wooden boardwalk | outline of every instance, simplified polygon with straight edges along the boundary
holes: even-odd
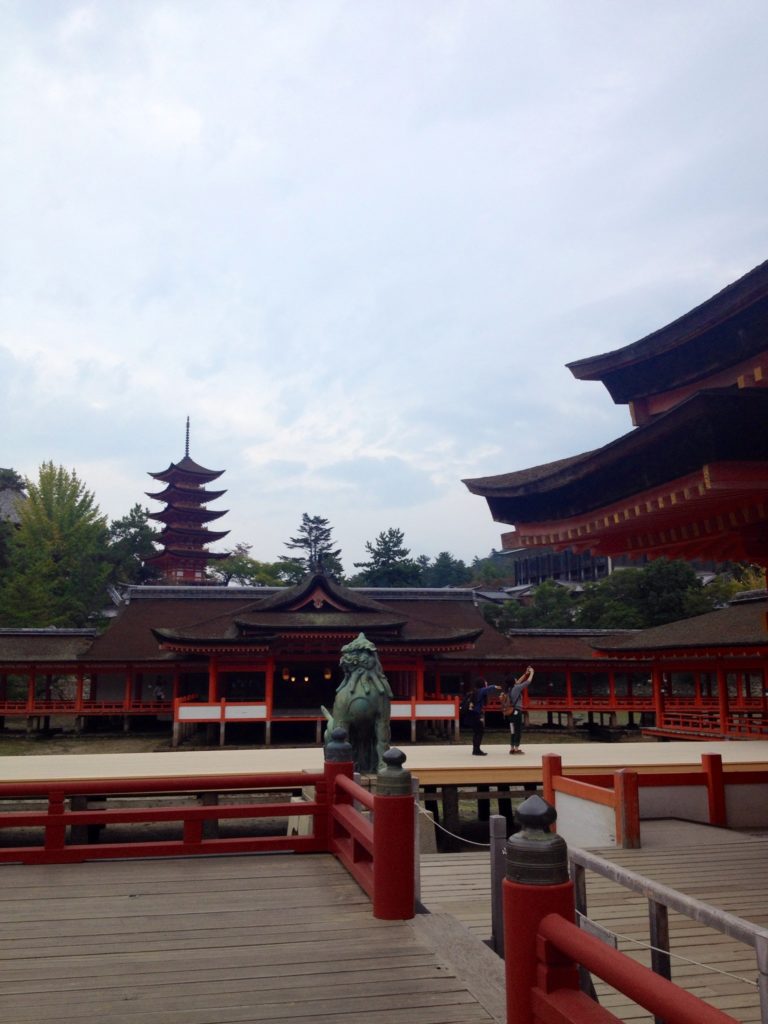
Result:
[[[679,821],[643,822],[643,850],[594,850],[622,866],[764,927],[768,926],[768,839]],[[669,917],[671,951],[698,964],[672,959],[672,980],[743,1022],[760,1021],[756,981],[755,951],[673,912]],[[421,862],[422,902],[432,911],[453,914],[480,938],[487,939],[491,933],[489,853],[423,855]],[[647,899],[587,871],[588,916],[622,937],[617,947],[648,966],[649,955],[637,942],[648,943]],[[638,1022],[652,1019],[645,1011],[599,982],[597,986],[600,1002],[623,1020]],[[747,982],[707,970],[708,965],[742,978]]]
[[[431,941],[419,922],[374,921],[368,899],[333,857],[324,855],[273,855],[85,863],[74,865],[0,867],[0,1021],[4,1024],[68,1022],[83,1024],[221,1024],[259,1022],[334,1024],[364,1020],[369,1024],[471,1024],[501,1020],[499,992],[475,994]]]

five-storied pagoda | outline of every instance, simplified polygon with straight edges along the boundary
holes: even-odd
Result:
[[[164,524],[158,541],[164,549],[145,561],[161,572],[163,584],[180,585],[215,585],[216,581],[207,578],[206,568],[208,561],[225,559],[229,554],[207,551],[206,546],[226,536],[229,531],[209,531],[207,524],[225,515],[226,511],[209,510],[204,506],[225,494],[226,490],[210,491],[204,486],[222,475],[223,471],[208,470],[189,457],[189,417],[187,417],[184,459],[176,463],[171,462],[166,470],[148,475],[166,484],[163,490],[146,494],[150,498],[165,503],[165,508],[149,517]]]

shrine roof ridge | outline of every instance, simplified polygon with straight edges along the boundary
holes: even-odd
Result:
[[[768,261],[765,261],[703,302],[666,325],[634,342],[608,352],[576,360],[566,364],[576,378],[582,380],[601,380],[605,374],[636,363],[646,358],[667,352],[702,334],[762,300],[768,298]]]

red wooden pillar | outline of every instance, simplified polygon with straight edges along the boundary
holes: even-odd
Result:
[[[547,754],[542,757],[542,771],[543,775],[542,784],[543,797],[548,803],[554,807],[556,803],[556,799],[553,780],[558,777],[562,777],[562,760],[559,755]]]
[[[82,666],[78,666],[76,680],[75,710],[78,715],[82,714],[83,706],[84,675]]]
[[[208,703],[215,703],[219,700],[218,689],[218,660],[217,656],[212,654],[209,660],[208,698]]]
[[[539,968],[538,937],[540,923],[548,914],[556,914],[573,924],[575,917],[574,885],[568,878],[567,847],[562,838],[550,833],[543,836],[535,835],[550,826],[555,816],[554,811],[539,796],[532,796],[520,805],[517,814],[524,831],[510,836],[506,849],[506,876],[502,884],[505,950],[510,951],[505,961],[507,1020],[511,1024],[533,1024],[536,1020],[532,1004],[532,989],[542,980]],[[573,964],[569,970],[560,970],[557,988],[578,989],[578,973]]]
[[[614,773],[616,841],[618,847],[624,849],[640,849],[640,822],[638,777],[637,772],[627,769],[620,769]]]
[[[415,699],[418,701],[424,701],[424,661],[423,656],[418,656],[416,664],[416,686]]]
[[[727,827],[727,812],[722,761],[721,754],[703,754],[701,758],[702,766],[706,776],[708,801],[709,823],[716,826]]]
[[[123,710],[126,711],[130,710],[132,703],[134,675],[133,665],[127,665],[125,671],[126,672],[125,679],[124,689]]]
[[[729,732],[729,699],[727,673],[725,669],[722,665],[717,665],[718,695],[718,704],[719,724],[720,730],[724,736]]]
[[[658,729],[663,725],[664,713],[664,698],[661,669],[659,663],[654,663],[652,669],[652,687],[655,718],[655,724]]]
[[[30,715],[35,713],[35,681],[36,677],[35,666],[30,666],[30,669],[28,679],[27,704],[27,711]]]

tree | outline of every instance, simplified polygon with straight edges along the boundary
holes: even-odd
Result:
[[[145,564],[145,559],[157,552],[154,543],[160,534],[149,522],[149,511],[136,503],[125,516],[111,522],[108,531],[109,552],[108,557],[112,565],[111,578],[113,582],[140,584],[159,578],[159,573],[150,565]]]
[[[500,585],[509,579],[509,571],[501,564],[499,560],[492,557],[480,558],[476,556],[472,561],[471,570],[471,582],[479,585],[492,587]]]
[[[322,572],[335,579],[343,577],[343,568],[340,558],[342,549],[333,547],[332,538],[333,529],[327,519],[303,513],[297,536],[291,538],[284,545],[291,550],[303,551],[304,555],[294,556],[280,556],[278,562],[279,574],[289,582],[296,583],[309,573]]]
[[[438,553],[432,564],[426,567],[422,574],[423,585],[430,587],[458,587],[468,583],[472,576],[472,572],[462,560],[454,558],[448,551]]]
[[[378,535],[374,542],[366,541],[365,548],[371,558],[366,562],[354,563],[355,567],[362,570],[355,579],[356,583],[363,586],[392,587],[419,586],[422,570],[420,565],[410,557],[410,550],[404,547],[404,532],[396,528],[389,528]]]
[[[107,548],[107,524],[91,493],[73,472],[48,462],[41,465],[37,482],[27,481],[28,497],[22,508],[19,527],[12,538],[8,565],[0,590],[0,623],[11,626],[43,626],[76,627],[85,625],[103,603],[105,586],[110,570]]]
[[[690,617],[712,610],[723,600],[721,588],[704,588],[690,564],[683,561],[658,558],[642,568],[619,569],[601,583],[587,585],[578,610],[577,626],[589,628],[647,628]]]
[[[574,601],[568,589],[551,580],[546,580],[535,588],[530,604],[524,605],[515,601],[505,602],[502,606],[490,605],[484,609],[485,619],[501,632],[514,628],[574,628]]]
[[[241,586],[278,586],[283,582],[279,567],[273,563],[260,562],[250,557],[251,545],[244,543],[237,543],[230,553],[228,558],[216,563],[211,570],[211,576],[219,583],[227,585],[231,582]]]

